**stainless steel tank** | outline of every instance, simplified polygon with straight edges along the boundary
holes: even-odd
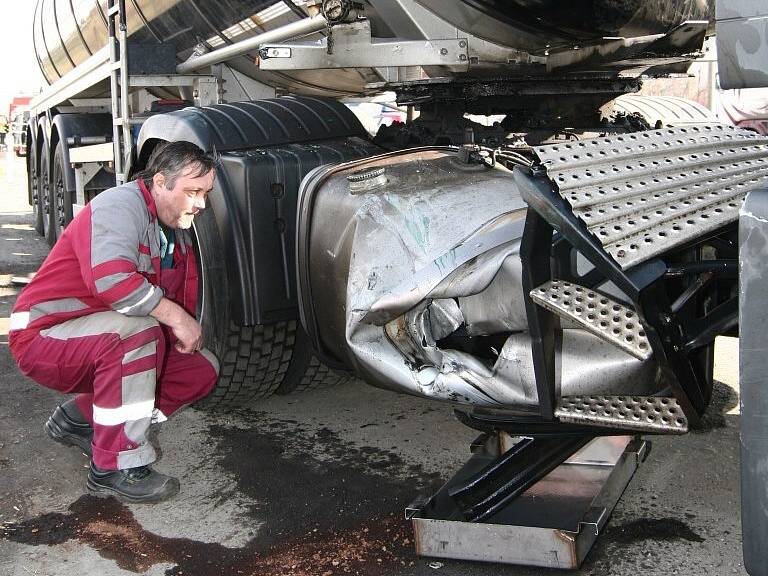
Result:
[[[666,33],[686,21],[695,20],[714,21],[714,0],[460,0],[456,1],[434,0],[415,0],[420,4],[457,27],[486,40],[533,52],[555,48],[561,45],[571,46],[596,41],[605,37],[623,37],[630,38]]]
[[[637,37],[666,33],[687,20],[712,20],[712,0],[576,0],[572,2],[552,0],[366,0],[364,13],[370,20],[373,35],[381,38],[394,37],[417,40],[434,37],[453,38],[463,36],[470,38],[470,51],[485,43],[545,56],[554,50],[577,51],[582,47],[618,36]],[[180,61],[185,60],[197,44],[207,43],[210,48],[216,48],[306,17],[306,10],[301,2],[266,0],[222,0],[215,2],[196,0],[128,0],[126,4],[129,38],[134,41],[174,43]],[[107,40],[107,0],[38,0],[34,20],[34,45],[41,69],[49,83],[54,82],[104,46]],[[227,63],[243,73],[283,91],[336,96],[365,92],[367,83],[382,81],[375,71],[368,68],[271,72],[259,70],[250,55]],[[505,57],[491,64],[500,74],[511,73]],[[436,67],[428,74],[442,76],[451,75]]]
[[[127,0],[126,15],[130,41],[150,43],[163,42],[175,44],[179,61],[186,59],[197,44],[205,41],[212,48],[217,48],[257,33],[270,30],[305,17],[306,11],[292,2],[268,0],[221,0],[213,3],[197,0]],[[107,19],[107,0],[37,0],[33,27],[34,47],[41,70],[48,83],[53,83],[106,45],[108,36]],[[362,92],[365,79],[359,72],[347,70],[293,72],[289,74],[260,72],[253,63],[253,59],[243,58],[233,64],[239,71],[271,85],[288,91],[332,95]]]

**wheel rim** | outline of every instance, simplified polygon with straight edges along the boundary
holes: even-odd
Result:
[[[40,212],[39,198],[38,183],[38,179],[37,170],[33,168],[30,175],[30,182],[32,197],[32,206],[35,212]]]
[[[57,237],[60,236],[65,226],[65,202],[64,195],[65,193],[63,180],[61,176],[60,171],[55,169],[54,171],[55,183],[55,204],[54,221],[55,219]]]
[[[42,218],[44,235],[48,237],[50,226],[50,200],[48,176],[46,167],[42,167],[40,172],[39,181],[42,193],[41,192]]]

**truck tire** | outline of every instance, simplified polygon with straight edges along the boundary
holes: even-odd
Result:
[[[41,151],[40,164],[38,180],[38,195],[41,206],[42,233],[50,247],[55,244],[56,238],[52,229],[53,218],[52,214],[51,197],[51,184],[49,154],[49,149],[44,142]]]
[[[51,229],[54,243],[58,240],[67,224],[72,220],[72,200],[71,191],[67,190],[66,182],[63,143],[58,141],[55,150],[52,171],[51,185],[50,189],[51,197],[50,203],[51,215]]]
[[[28,183],[30,202],[33,212],[34,223],[35,231],[42,236],[44,235],[43,220],[43,208],[41,199],[38,188],[39,184],[39,166],[37,160],[37,155],[35,147],[32,147],[29,153],[28,159]]]
[[[347,382],[352,376],[334,370],[325,364],[314,354],[309,338],[300,326],[296,334],[296,341],[290,365],[282,383],[275,391],[276,394],[283,395],[328,388]]]
[[[234,408],[254,399],[269,396],[280,386],[290,363],[296,334],[296,321],[292,320],[254,326],[238,326],[231,318],[227,274],[223,246],[211,206],[195,218],[194,231],[198,258],[199,278],[198,319],[203,327],[205,346],[216,355],[220,362],[219,380],[213,392],[198,405],[205,408]]]

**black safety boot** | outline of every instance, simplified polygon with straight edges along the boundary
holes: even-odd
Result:
[[[78,447],[89,456],[91,455],[91,446],[93,435],[93,429],[80,412],[72,398],[56,408],[45,424],[45,429],[48,436],[54,440],[65,445]]]
[[[119,470],[101,470],[92,463],[87,480],[87,488],[89,493],[98,497],[115,496],[119,501],[134,503],[153,503],[168,499],[178,493],[180,486],[179,481],[175,478],[158,472],[147,466],[143,466]]]

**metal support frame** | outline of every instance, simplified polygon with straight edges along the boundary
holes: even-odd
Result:
[[[335,25],[332,29],[332,35],[319,42],[276,45],[265,43],[259,48],[260,68],[266,70],[294,70],[368,67],[375,68],[422,66],[446,66],[455,71],[466,71],[469,67],[468,42],[466,38],[457,38],[418,40],[384,40],[371,38],[370,21],[363,19],[351,23]]]
[[[110,61],[110,74],[111,108],[113,120],[113,133],[114,163],[116,182],[119,186],[126,182],[132,154],[132,142],[129,103],[128,93],[129,89],[128,68],[127,29],[125,7],[125,0],[108,0],[108,28],[109,34],[108,41]]]
[[[533,210],[528,210],[520,251],[523,290],[530,334],[539,408],[541,419],[545,421],[553,421],[556,397],[555,366],[555,338],[562,335],[562,331],[556,328],[556,316],[534,303],[531,298],[530,293],[534,288],[551,279],[550,258],[553,228]]]
[[[451,487],[448,491],[449,496],[456,502],[466,520],[473,522],[479,522],[491,517],[540,479],[567,459],[591,440],[593,436],[576,435],[552,438],[523,438],[508,450],[475,474]]]
[[[75,202],[73,205],[73,216],[83,208],[87,202],[85,191],[85,187],[101,169],[103,164],[114,160],[114,149],[112,143],[108,142],[71,148],[69,151],[70,162],[74,168],[75,176]],[[83,142],[85,145],[89,142]]]
[[[178,65],[176,70],[181,74],[187,74],[206,67],[223,62],[237,56],[243,55],[256,50],[263,44],[274,42],[279,42],[313,33],[327,28],[328,22],[323,15],[317,15],[310,18],[303,19],[269,31],[262,33],[202,55],[194,57],[187,61]]]

